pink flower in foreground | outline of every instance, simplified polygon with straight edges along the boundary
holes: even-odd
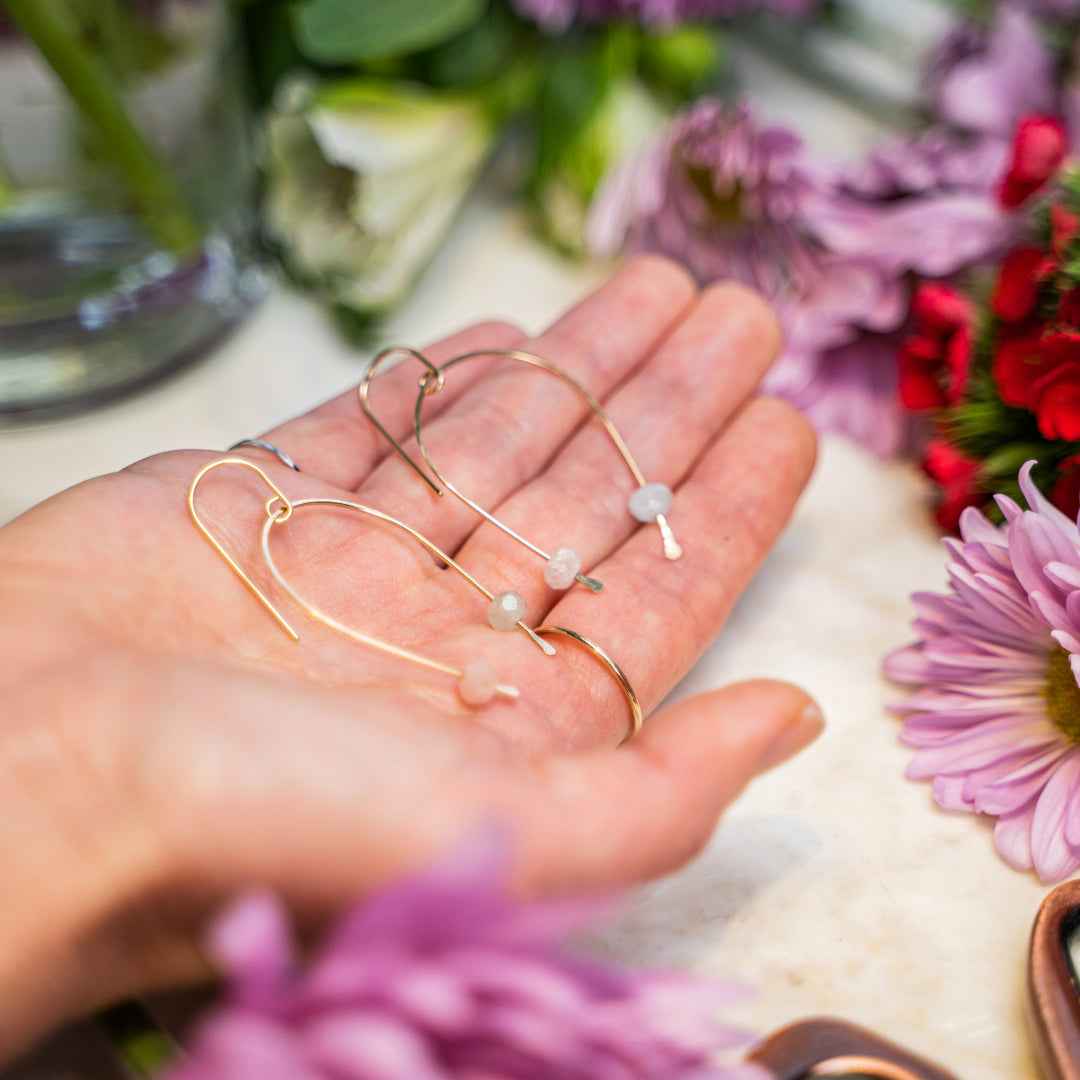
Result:
[[[768,1080],[764,1071],[753,1065],[712,1065],[713,1054],[747,1041],[744,1035],[718,1024],[715,1011],[743,996],[732,984],[708,983],[677,975],[623,971],[556,948],[553,942],[579,926],[595,905],[582,903],[520,903],[509,900],[498,885],[497,859],[478,849],[373,895],[347,915],[308,964],[300,965],[282,906],[266,894],[249,895],[224,915],[212,935],[212,951],[232,982],[226,1002],[198,1030],[190,1056],[168,1080],[605,1080]]]
[[[1080,867],[1080,535],[1076,525],[1043,497],[1031,479],[1031,461],[1020,472],[1020,487],[1031,509],[1024,511],[1008,496],[995,496],[1006,522],[999,528],[973,507],[960,516],[961,539],[944,539],[951,555],[950,594],[920,593],[913,595],[919,641],[886,657],[885,672],[892,678],[919,688],[896,707],[907,714],[901,740],[918,749],[907,769],[909,779],[933,778],[932,793],[942,807],[996,816],[995,844],[1004,861],[1018,870],[1034,869],[1045,882],[1059,881]]]

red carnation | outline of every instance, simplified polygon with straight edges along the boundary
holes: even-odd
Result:
[[[1050,493],[1050,499],[1057,508],[1071,517],[1076,518],[1080,512],[1080,453],[1066,459],[1058,466],[1058,477]]]
[[[1002,401],[1009,406],[1034,410],[1037,397],[1035,385],[1061,364],[1080,357],[1080,334],[1072,332],[1045,334],[1037,329],[1025,333],[1008,336],[1002,339],[992,360],[992,373]]]
[[[1034,194],[1056,174],[1064,159],[1067,148],[1067,137],[1063,123],[1055,117],[1034,115],[1020,121],[1015,132],[1009,168],[1000,185],[999,196],[1001,205],[1007,208],[1015,207]]]
[[[1014,250],[1005,257],[991,300],[991,308],[998,317],[1008,323],[1020,323],[1029,318],[1036,308],[1042,284],[1054,268],[1054,263],[1041,248],[1026,246]]]
[[[977,459],[964,454],[946,440],[934,438],[928,442],[921,465],[925,473],[942,488],[942,497],[934,515],[937,522],[943,529],[956,532],[961,512],[967,507],[979,505],[986,500],[986,493],[979,490],[978,483],[979,463]]]
[[[1036,400],[1034,411],[1039,430],[1044,437],[1051,440],[1060,439],[1071,441],[1080,439],[1080,362],[1075,359],[1061,364],[1033,384]],[[1076,353],[1080,357],[1080,347]]]
[[[899,394],[904,407],[914,411],[941,408],[957,402],[963,394],[971,364],[973,311],[968,300],[951,288],[936,282],[922,282],[917,289],[911,306],[917,325],[916,332],[902,343],[899,350]]]

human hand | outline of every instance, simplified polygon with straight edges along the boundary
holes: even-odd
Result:
[[[821,722],[806,694],[786,684],[755,681],[687,699],[658,712],[639,735],[615,751],[630,721],[617,681],[586,651],[558,637],[548,658],[520,633],[497,634],[485,625],[486,601],[399,532],[347,511],[309,511],[274,538],[275,556],[295,587],[345,624],[457,665],[484,653],[522,696],[467,708],[450,679],[352,643],[304,617],[275,590],[258,553],[268,491],[250,470],[226,466],[209,473],[198,494],[202,517],[301,632],[292,642],[193,527],[185,501],[193,476],[221,453],[169,452],[62,493],[0,530],[0,616],[0,853],[13,888],[0,895],[0,1057],[60,1018],[129,994],[207,976],[198,936],[207,914],[234,891],[256,883],[272,888],[313,921],[484,823],[501,822],[514,837],[514,885],[525,890],[559,890],[633,882],[681,864],[705,843],[719,813],[754,775],[786,758],[817,735]],[[298,475],[261,450],[244,450],[291,498],[342,497],[387,511],[439,544],[493,592],[512,587],[527,596],[530,624],[554,623],[581,631],[607,650],[627,674],[648,714],[707,646],[789,515],[813,465],[813,435],[787,405],[751,396],[778,344],[775,324],[758,298],[727,284],[697,295],[683,273],[664,261],[629,262],[611,281],[531,343],[507,325],[477,326],[426,351],[437,364],[469,349],[523,347],[557,363],[599,396],[647,476],[677,489],[670,519],[685,555],[667,562],[654,526],[638,527],[625,510],[631,478],[589,411],[558,379],[514,363],[482,360],[455,369],[425,407],[425,434],[435,460],[463,491],[548,550],[571,542],[606,589],[553,594],[542,582],[540,561],[451,498],[435,498],[364,419],[352,392],[265,435],[299,461]],[[418,370],[407,363],[377,380],[372,403],[395,434],[410,431]]]

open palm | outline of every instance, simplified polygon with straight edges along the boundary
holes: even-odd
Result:
[[[358,645],[306,616],[269,577],[258,546],[270,492],[253,470],[223,465],[200,484],[197,505],[209,528],[298,631],[294,642],[200,536],[187,514],[187,490],[200,468],[225,455],[193,451],[164,454],[66,492],[0,530],[0,604],[6,653],[19,661],[0,676],[6,699],[0,730],[0,818],[20,821],[20,830],[0,829],[0,852],[26,883],[25,896],[0,908],[10,930],[81,945],[0,1021],[0,1051],[57,1018],[115,996],[205,975],[197,934],[208,911],[241,886],[267,884],[313,920],[483,823],[499,822],[514,838],[516,884],[530,890],[619,884],[670,869],[698,850],[719,813],[753,775],[787,757],[816,734],[819,724],[804,694],[785,684],[757,682],[687,699],[662,711],[623,747],[631,716],[619,684],[586,648],[559,637],[548,657],[524,634],[489,629],[484,598],[401,532],[350,510],[310,506],[270,533],[274,557],[292,588],[342,623],[459,668],[483,654],[521,695],[467,707],[451,678]],[[667,561],[655,526],[640,526],[626,511],[631,476],[591,413],[571,390],[548,374],[492,357],[457,367],[425,405],[425,436],[434,459],[459,488],[545,550],[572,545],[605,589],[554,592],[543,583],[542,562],[452,497],[435,497],[364,418],[350,393],[265,435],[299,462],[297,474],[260,449],[243,450],[289,497],[355,501],[391,514],[433,540],[492,592],[514,588],[528,601],[528,625],[557,624],[587,635],[619,662],[649,714],[704,649],[788,517],[813,463],[813,437],[791,409],[752,395],[778,344],[774,326],[761,301],[731,285],[697,295],[680,270],[651,258],[632,263],[533,342],[502,323],[477,326],[426,351],[436,364],[471,349],[523,347],[556,363],[599,397],[647,477],[676,489],[670,520],[685,554]],[[394,434],[408,435],[420,370],[407,362],[377,380],[371,402]]]

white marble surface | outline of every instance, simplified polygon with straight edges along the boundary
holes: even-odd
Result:
[[[811,751],[755,784],[725,818],[708,850],[684,872],[641,891],[604,942],[620,957],[632,962],[673,964],[744,979],[760,991],[737,1015],[759,1032],[808,1014],[828,1013],[863,1023],[940,1061],[966,1080],[1035,1080],[1023,1024],[1022,987],[1027,934],[1045,887],[1008,869],[996,858],[985,822],[936,809],[927,788],[901,778],[908,753],[897,742],[898,723],[884,709],[896,693],[878,674],[881,655],[908,638],[908,592],[944,584],[944,557],[923,507],[927,486],[910,466],[879,464],[848,444],[826,439],[816,476],[784,538],[737,608],[727,629],[679,689],[683,693],[758,674],[791,679],[818,695],[829,729]],[[0,521],[79,480],[160,450],[189,446],[223,447],[313,405],[356,381],[365,357],[346,346],[311,302],[281,288],[220,352],[161,387],[86,418],[44,429],[0,434]],[[487,205],[471,209],[414,296],[385,329],[386,340],[428,341],[479,318],[498,316],[536,330],[597,281],[599,272],[564,263],[531,240],[523,216],[508,207]]]
[[[727,814],[707,851],[684,872],[644,889],[605,941],[617,955],[642,963],[684,966],[703,973],[739,977],[759,991],[736,1015],[760,1033],[803,1016],[829,1013],[870,1027],[952,1069],[963,1080],[1034,1080],[1038,1075],[1026,1037],[1023,994],[1027,939],[1034,913],[1049,887],[1009,869],[995,856],[988,820],[937,809],[926,784],[910,783],[901,776],[910,753],[896,741],[899,725],[885,710],[898,691],[878,674],[881,655],[908,639],[909,592],[944,587],[944,554],[925,513],[926,484],[910,465],[878,463],[847,443],[826,438],[814,480],[784,537],[737,607],[726,629],[676,692],[685,693],[762,675],[791,679],[817,695],[829,724],[820,741],[794,761],[756,782]]]

